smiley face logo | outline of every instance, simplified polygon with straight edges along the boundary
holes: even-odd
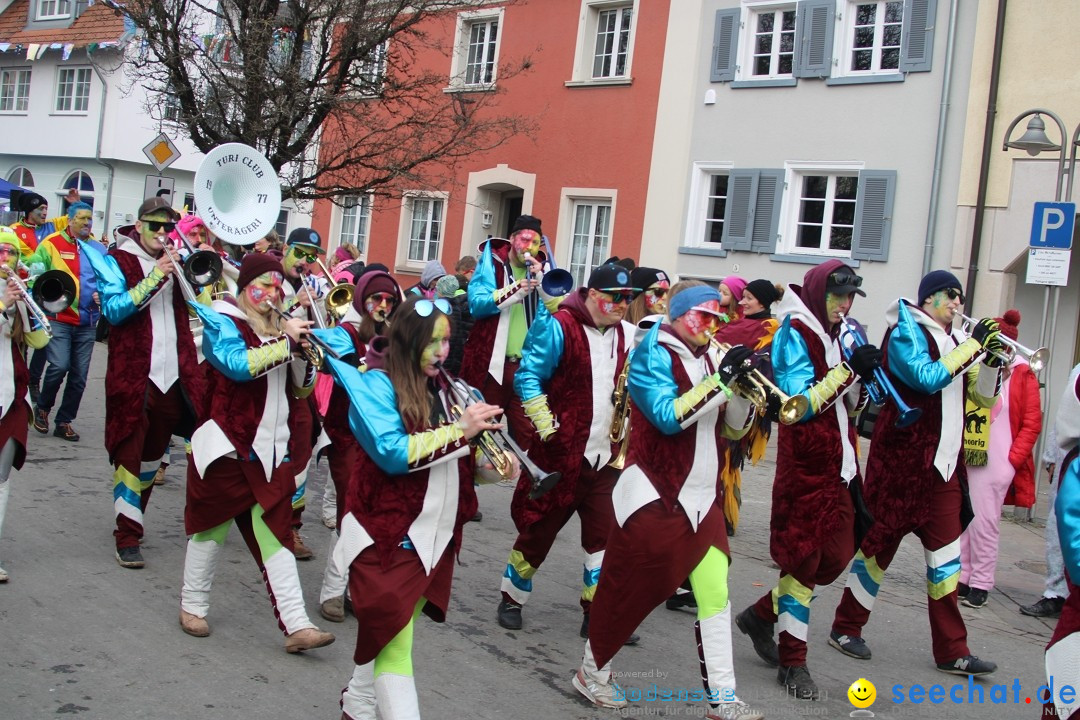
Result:
[[[849,688],[847,693],[849,700],[854,707],[862,709],[870,707],[874,702],[876,698],[876,688],[871,682],[864,678],[860,678],[853,683]]]

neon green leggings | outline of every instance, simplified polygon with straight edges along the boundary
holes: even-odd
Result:
[[[412,617],[406,626],[390,641],[382,648],[375,658],[373,671],[375,677],[387,673],[411,677],[413,673],[412,653],[413,637],[415,621],[427,601],[421,596],[414,609]]]
[[[240,515],[217,526],[208,530],[196,533],[191,538],[197,542],[213,541],[219,545],[223,545],[233,522],[235,521],[252,554],[261,566],[267,559],[283,547],[278,539],[270,529],[263,518],[264,512],[260,505],[256,504],[252,507],[247,515]]]
[[[703,559],[691,572],[689,578],[698,607],[697,616],[700,621],[713,616],[724,610],[728,604],[728,578],[729,558],[716,547],[710,547]]]

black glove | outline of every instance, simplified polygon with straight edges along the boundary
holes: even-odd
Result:
[[[868,343],[855,348],[852,352],[848,362],[852,369],[862,378],[866,379],[872,377],[875,370],[881,367],[882,361],[882,351],[877,347]]]
[[[1001,345],[999,338],[1000,330],[998,323],[994,320],[990,318],[983,318],[976,323],[972,329],[971,333],[971,337],[977,341],[984,349],[992,349],[996,350],[1000,349]]]
[[[735,376],[750,372],[754,367],[754,350],[742,345],[734,345],[729,349],[720,362],[720,367],[717,372],[721,380],[725,385],[729,385]]]

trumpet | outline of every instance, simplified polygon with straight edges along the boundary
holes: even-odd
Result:
[[[884,405],[890,398],[896,403],[899,414],[895,426],[901,428],[911,425],[921,417],[922,410],[918,408],[911,408],[904,401],[882,367],[877,367],[874,371],[872,380],[864,380],[863,385],[871,401],[876,405]],[[840,312],[840,319],[843,326],[839,341],[845,360],[850,358],[855,348],[865,345],[867,341],[856,324],[844,314]]]
[[[52,326],[47,314],[57,314],[70,306],[74,301],[76,294],[74,280],[62,270],[50,270],[43,273],[36,278],[33,291],[29,290],[16,271],[5,265],[0,267],[3,271],[5,279],[15,285],[29,313],[40,326],[48,337],[52,338]]]
[[[733,389],[758,407],[760,414],[764,415],[770,398],[774,398],[779,404],[778,418],[782,425],[791,425],[797,423],[804,417],[809,408],[809,402],[806,397],[800,394],[788,396],[759,370],[755,368],[749,374],[738,376],[733,383]],[[730,344],[721,342],[710,337],[711,344],[720,352],[726,354],[731,348]]]
[[[355,286],[345,281],[332,285],[325,298],[324,303],[328,314],[336,321],[340,321],[351,304],[355,290]],[[317,257],[316,262],[323,272],[328,283],[333,281],[331,273],[321,259]]]
[[[307,360],[318,370],[322,370],[325,365],[325,359],[327,355],[335,359],[340,360],[340,355],[331,347],[317,336],[310,333],[304,336],[304,339],[309,342],[309,346],[303,349],[303,353]],[[283,320],[289,320],[293,317],[271,303],[270,308]]]
[[[1044,347],[1033,350],[1002,334],[998,334],[998,339],[1005,347],[1001,350],[987,350],[988,354],[998,359],[1004,364],[1010,364],[1017,354],[1026,359],[1032,371],[1037,374],[1043,370],[1049,357],[1049,350]],[[960,314],[962,321],[962,332],[970,338],[974,325],[979,321],[964,314]]]
[[[517,459],[523,472],[529,477],[531,483],[530,498],[537,499],[557,484],[561,480],[562,472],[547,473],[539,468],[507,433],[497,430],[488,430],[477,435],[477,443],[482,453],[502,477],[508,479],[512,476],[513,460]],[[454,399],[454,404],[451,408],[452,419],[456,421],[463,414],[463,409],[479,401],[471,388],[449,374],[439,362],[437,367]]]
[[[625,467],[625,463],[628,452],[629,438],[630,408],[630,400],[627,385],[630,366],[630,358],[629,353],[617,379],[615,389],[612,396],[614,411],[612,422],[609,431],[609,442],[621,444],[617,455],[607,464],[611,467],[620,470]]]

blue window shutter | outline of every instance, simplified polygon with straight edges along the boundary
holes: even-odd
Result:
[[[829,77],[831,71],[835,20],[835,0],[806,0],[798,4],[797,12],[796,39],[797,49],[795,66],[793,71],[794,77]]]
[[[760,171],[756,170],[733,170],[729,174],[727,203],[721,245],[724,250],[743,250],[748,252],[751,248],[755,205]]]
[[[902,72],[927,72],[931,70],[934,45],[934,27],[936,20],[937,0],[904,0],[900,65],[898,69]]]
[[[896,171],[864,170],[859,173],[857,197],[851,255],[852,259],[886,261],[888,256],[897,175]]]
[[[740,8],[717,10],[715,18],[715,23],[710,82],[729,82],[735,79],[736,63],[736,52],[740,22]]]
[[[754,209],[751,240],[751,251],[771,254],[775,252],[778,230],[781,201],[784,189],[785,170],[780,169],[760,170]]]

